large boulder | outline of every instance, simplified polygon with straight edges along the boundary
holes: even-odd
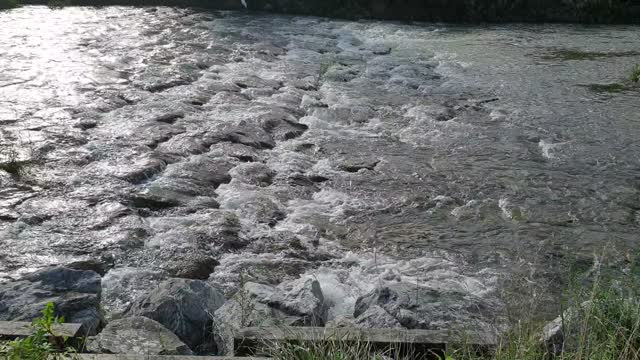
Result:
[[[64,267],[50,267],[28,275],[17,281],[0,284],[0,320],[7,321],[30,321],[40,316],[47,303],[53,302],[56,316],[63,316],[66,322],[83,324],[82,332],[89,335],[95,335],[102,325],[103,319],[99,309],[101,293],[101,278],[96,272],[92,271],[75,270]]]
[[[456,326],[473,326],[477,329],[488,330],[492,328],[488,320],[496,311],[496,305],[489,301],[469,294],[451,290],[436,289],[403,282],[383,284],[369,293],[362,296],[356,301],[354,315],[358,324],[362,326],[381,327],[396,327],[400,326],[411,329],[450,329]]]
[[[158,287],[147,295],[134,303],[127,314],[144,316],[157,321],[173,332],[192,349],[199,351],[209,350],[209,347],[212,343],[212,315],[222,306],[225,301],[223,294],[218,290],[203,281],[173,278],[160,283]]]
[[[89,342],[88,349],[92,352],[98,353],[119,354],[162,355],[192,355],[192,351],[173,333],[167,329],[161,324],[149,318],[137,316],[127,318],[113,321],[108,324],[96,338]]]
[[[291,282],[284,283],[276,287],[252,282],[247,282],[234,296],[214,313],[214,325],[218,350],[222,353],[231,354],[233,336],[234,332],[243,327],[284,325],[289,326],[324,326],[327,316],[327,308],[320,285],[317,280],[310,278],[301,278]]]

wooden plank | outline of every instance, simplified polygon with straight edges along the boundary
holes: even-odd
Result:
[[[34,331],[30,322],[0,321],[0,336],[22,337],[31,335]],[[66,323],[62,324],[57,324],[53,326],[54,333],[60,336],[77,337],[82,325],[73,323]]]
[[[493,335],[473,333],[456,334],[447,331],[435,330],[378,329],[336,328],[306,327],[253,327],[239,330],[233,337],[237,340],[249,339],[253,340],[314,341],[333,340],[354,341],[363,340],[373,343],[383,343],[392,344],[396,343],[411,344],[438,344],[461,343],[484,346],[491,346],[496,344],[496,339]]]
[[[76,354],[73,359],[84,360],[269,360],[268,358],[250,357],[229,357],[207,356],[183,356],[161,355],[143,355],[121,354]]]

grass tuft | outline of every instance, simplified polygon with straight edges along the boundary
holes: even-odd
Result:
[[[640,64],[636,64],[632,70],[630,80],[635,83],[639,83],[640,81]]]

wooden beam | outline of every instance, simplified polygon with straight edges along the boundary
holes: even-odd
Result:
[[[260,340],[307,341],[340,340],[347,341],[366,341],[374,343],[438,344],[461,343],[477,345],[491,346],[496,344],[496,338],[492,335],[472,333],[457,334],[441,330],[418,330],[396,329],[370,329],[348,328],[302,327],[253,327],[239,330],[234,336],[235,340],[252,339]]]
[[[351,343],[362,341],[368,343],[372,349],[383,351],[389,349],[400,354],[420,354],[440,355],[444,354],[449,344],[465,344],[483,351],[496,347],[496,336],[470,333],[456,334],[447,331],[435,330],[378,329],[338,328],[296,327],[254,327],[239,330],[234,336],[234,355],[260,355],[264,350],[265,344],[286,343],[305,341],[320,343],[330,341],[336,341]]]
[[[30,322],[1,321],[0,322],[0,336],[21,337],[32,335],[34,330]],[[67,323],[59,324],[53,325],[53,330],[56,335],[71,337],[77,337],[82,326],[81,324]]]

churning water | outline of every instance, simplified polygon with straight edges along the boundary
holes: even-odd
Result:
[[[640,112],[638,88],[597,86],[624,82],[633,64],[640,62],[640,28],[628,26],[516,25],[466,26],[343,21],[285,16],[116,7],[50,9],[43,7],[26,7],[0,13],[0,137],[3,157],[29,163],[19,178],[0,171],[0,273],[5,279],[48,265],[93,259],[111,270],[104,279],[106,308],[115,314],[141,290],[168,276],[201,276],[232,291],[243,268],[255,279],[272,284],[307,273],[318,277],[327,298],[334,302],[333,315],[350,312],[356,297],[381,282],[399,279],[491,298],[503,279],[525,267],[531,282],[548,282],[568,254],[587,256],[607,246],[623,253],[638,243],[640,212]]]

